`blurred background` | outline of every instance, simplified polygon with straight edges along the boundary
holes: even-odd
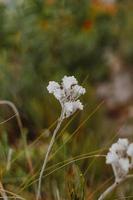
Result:
[[[104,148],[105,152],[107,147],[119,137],[128,137],[132,142],[133,130],[133,4],[132,0],[41,0],[0,0],[0,100],[8,100],[14,103],[18,110],[22,121],[24,137],[22,140],[17,121],[15,117],[5,123],[0,123],[0,134],[1,140],[0,144],[1,154],[1,175],[4,184],[9,190],[18,192],[30,200],[34,198],[35,189],[34,184],[30,184],[37,178],[36,171],[40,169],[45,151],[50,140],[54,126],[51,127],[60,114],[60,106],[53,96],[49,94],[46,87],[51,79],[59,82],[64,75],[74,75],[87,91],[82,100],[85,106],[83,111],[77,113],[70,119],[66,120],[62,127],[63,130],[56,142],[53,148],[53,152],[59,151],[50,161],[48,165],[50,166],[58,162],[62,162],[68,159]],[[105,159],[83,159],[78,162],[74,162],[62,169],[48,176],[44,182],[45,188],[43,192],[43,199],[58,199],[57,196],[61,199],[72,199],[76,200],[85,199],[97,199],[97,196],[108,186],[108,182],[99,189],[99,186],[112,177],[112,171],[110,167],[105,165]],[[9,106],[0,104],[0,120],[1,122],[9,118],[14,114],[12,110]],[[23,141],[29,145],[28,152],[31,159],[31,163],[30,172],[23,153]],[[8,156],[11,149],[13,149],[13,157],[14,161],[11,167],[11,173],[2,169],[6,166]],[[123,195],[130,194],[131,187],[128,183],[123,191]],[[26,179],[30,173],[33,180]],[[113,194],[119,196],[122,192],[118,192]]]

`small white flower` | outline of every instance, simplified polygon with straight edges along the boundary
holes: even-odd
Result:
[[[75,111],[79,109],[79,110],[83,110],[83,106],[81,102],[79,100],[72,102],[68,102],[64,103],[65,116],[66,118],[72,115]]]
[[[64,76],[64,78],[62,80],[62,84],[64,88],[64,89],[69,90],[67,89],[71,89],[72,86],[78,84],[78,83],[75,77],[73,76]]]
[[[118,144],[121,145],[122,148],[127,149],[129,144],[129,143],[128,139],[124,138],[121,138],[118,140]]]
[[[80,109],[78,110],[83,110],[83,104],[79,101],[81,100],[78,100],[74,102],[74,108],[75,110]]]
[[[64,111],[64,117],[66,117],[66,118],[70,116],[79,109],[79,110],[83,110],[83,106],[81,102],[77,99],[82,95],[85,94],[86,90],[81,86],[78,85],[78,82],[74,76],[64,76],[60,85],[56,82],[54,81],[50,81],[48,86],[47,87],[49,93],[53,93],[53,94],[58,101],[59,99],[60,105],[61,103],[62,108]]]
[[[133,143],[131,143],[128,148],[127,152],[128,156],[132,157],[131,158],[131,162],[130,167],[132,170],[133,166]]]
[[[111,151],[109,152],[117,152],[121,150],[121,146],[117,143],[116,143],[112,144],[112,145],[109,150]]]
[[[116,153],[112,152],[108,152],[108,153],[106,157],[106,162],[107,164],[111,164],[117,162],[118,159],[118,155]]]
[[[56,89],[53,93],[56,98],[56,99],[60,101],[62,99],[63,95],[63,91],[59,88],[60,89]]]
[[[58,83],[54,81],[50,81],[48,86],[47,87],[47,88],[49,92],[50,93],[54,93],[58,88],[59,90],[60,86]]]
[[[130,166],[129,159],[127,158],[120,158],[119,161],[119,163],[121,167],[122,170],[123,168],[123,171],[127,174],[129,171]]]
[[[66,117],[68,117],[72,115],[73,113],[73,102],[68,102],[64,103],[65,118]]]
[[[129,156],[133,157],[133,143],[131,143],[128,148],[127,153]]]
[[[106,162],[107,164],[111,164],[114,172],[115,177],[117,181],[120,180],[124,179],[127,174],[128,174],[129,170],[129,169],[133,168],[133,143],[129,144],[129,143],[128,139],[124,138],[120,138],[117,142],[117,143],[112,144],[112,145],[109,149],[109,151],[106,157]]]
[[[81,87],[83,86],[75,85],[74,87],[75,93],[77,93],[79,95],[85,94],[86,91],[85,88]]]

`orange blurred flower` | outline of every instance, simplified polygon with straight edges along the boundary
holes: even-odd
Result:
[[[83,22],[83,24],[82,29],[86,31],[90,30],[91,29],[93,24],[91,20],[87,19]]]

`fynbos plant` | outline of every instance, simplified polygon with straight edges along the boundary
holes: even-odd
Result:
[[[74,76],[64,76],[64,78],[62,80],[61,84],[58,83],[54,81],[50,81],[48,86],[47,88],[50,94],[51,92],[60,103],[61,105],[61,114],[58,120],[58,121],[57,125],[55,129],[49,145],[45,156],[41,171],[40,173],[36,199],[39,200],[41,196],[41,191],[42,177],[47,163],[48,159],[50,153],[55,140],[56,135],[64,119],[69,117],[79,109],[79,110],[83,110],[83,106],[79,99],[78,98],[83,94],[86,92],[84,88],[83,87],[78,85],[78,82]]]
[[[114,143],[109,150],[109,151],[106,157],[106,163],[111,165],[114,173],[115,179],[115,180],[114,184],[107,189],[99,198],[98,200],[102,200],[118,186],[116,185],[118,185],[126,179],[132,177],[133,177],[132,175],[128,175],[129,171],[129,170],[133,168],[133,143],[129,144],[129,143],[128,139],[124,138],[118,140],[117,143]]]
[[[79,99],[81,95],[85,94],[86,91],[82,86],[78,85],[78,82],[74,76],[64,76],[60,84],[54,81],[50,81],[48,87],[47,85],[48,92],[54,95],[56,99],[60,102],[61,108],[61,113],[57,123],[57,125],[54,131],[46,153],[42,167],[40,172],[38,184],[36,200],[40,200],[41,198],[41,191],[42,179],[49,157],[52,148],[58,131],[64,119],[69,117],[73,114],[78,110],[83,110],[83,106]],[[121,139],[121,138],[109,148],[109,152],[105,155],[91,155],[97,157],[101,156],[102,157],[106,157],[106,164],[108,164],[112,166],[113,171],[115,179],[114,183],[102,193],[98,200],[104,200],[108,194],[109,194],[121,183],[127,179],[133,177],[133,175],[129,174],[130,170],[133,169],[133,143],[129,143],[128,139],[125,138]],[[73,185],[69,191],[71,199],[84,199],[84,192],[83,185],[84,185],[81,179],[76,179],[76,183],[78,184]],[[16,116],[18,121],[18,124],[22,135],[23,135],[22,128],[22,124],[18,111],[13,103],[12,103],[8,101],[0,101],[0,104],[5,104],[11,107],[15,113],[16,114],[12,117]],[[0,193],[2,197],[4,200],[8,200],[8,197],[6,193],[9,191],[4,190],[2,183],[0,181]],[[7,166],[7,172],[10,168],[11,154],[12,152],[9,151]],[[29,166],[31,166],[32,163],[29,156],[26,152],[26,154]],[[17,195],[15,195],[16,197],[14,198],[22,199],[24,199]],[[25,145],[24,147],[27,149]],[[7,119],[6,122],[8,121]],[[6,121],[2,122],[3,123]]]

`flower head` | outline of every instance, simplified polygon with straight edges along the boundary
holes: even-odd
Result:
[[[78,84],[78,83],[75,77],[73,76],[64,76],[62,80],[62,86],[65,88],[63,89],[69,90],[67,89],[71,89],[71,87]]]
[[[129,144],[129,143],[128,139],[124,138],[118,140],[117,143],[112,144],[106,157],[106,162],[107,164],[111,164],[115,175],[116,181],[124,179],[125,177],[128,173],[131,168],[133,168],[133,143]]]
[[[47,88],[49,92],[49,93],[53,93],[58,89],[60,89],[60,85],[56,82],[54,81],[50,81],[48,86],[47,87]]]
[[[58,83],[54,81],[50,81],[48,87],[47,85],[48,92],[54,94],[55,98],[59,101],[61,105],[63,110],[64,110],[64,115],[66,118],[70,116],[79,109],[79,110],[83,110],[83,106],[79,99],[78,98],[83,94],[85,94],[86,90],[81,86],[78,85],[78,82],[74,76],[64,76],[62,80],[61,84]]]

